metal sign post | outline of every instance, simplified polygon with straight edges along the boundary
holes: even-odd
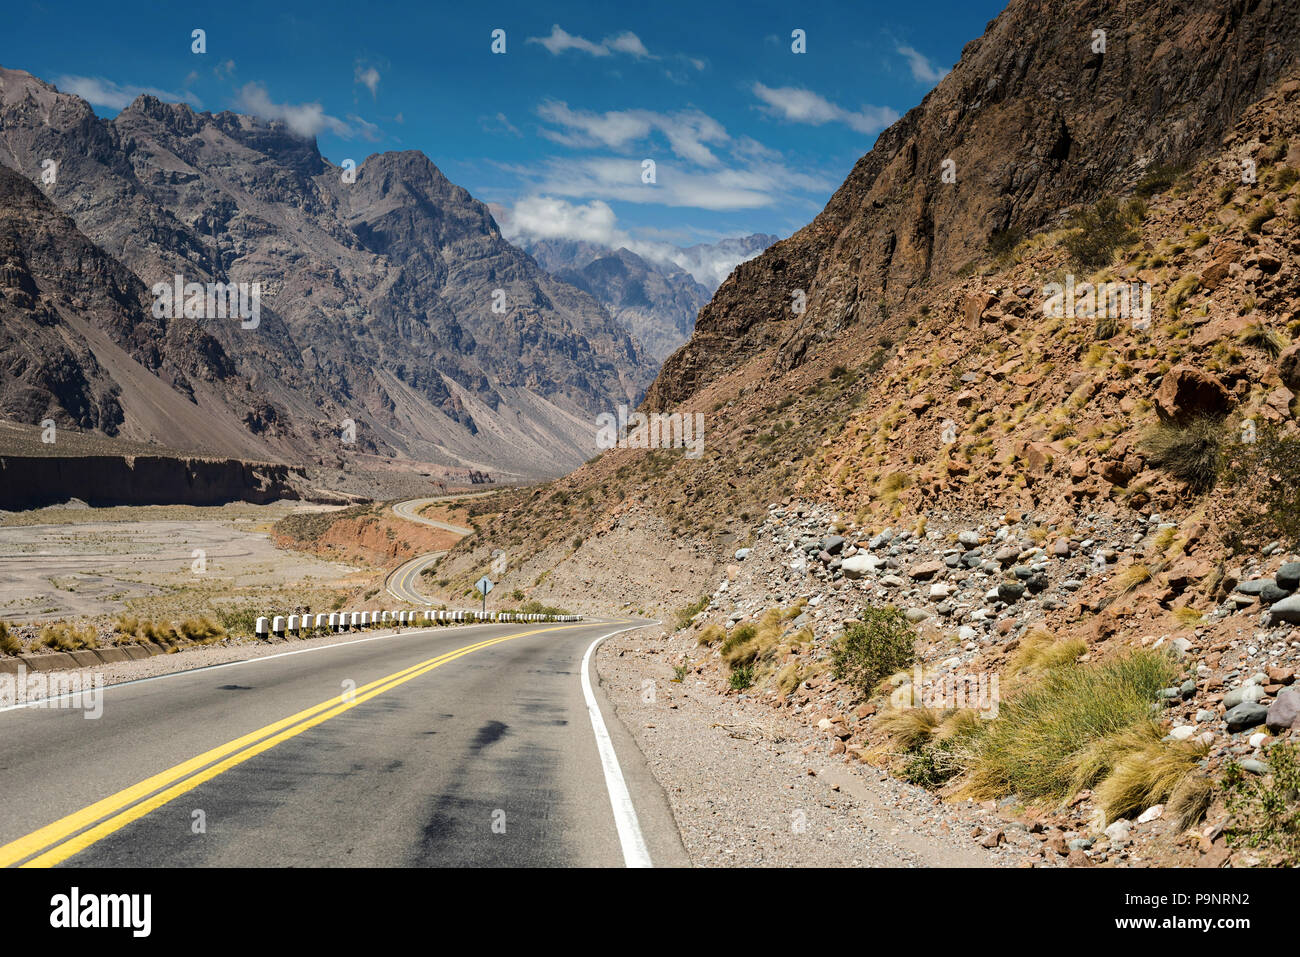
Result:
[[[494,588],[494,584],[487,576],[483,576],[476,584],[476,588],[480,591],[482,598],[482,611],[485,616],[486,613],[486,598],[488,593]]]

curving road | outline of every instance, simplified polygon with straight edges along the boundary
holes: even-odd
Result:
[[[434,604],[433,600],[421,594],[418,589],[421,572],[447,553],[443,550],[425,554],[409,560],[390,573],[385,580],[385,587],[389,594],[402,601],[423,605]],[[474,533],[474,529],[428,518],[418,513],[430,504],[458,500],[484,494],[480,492],[448,496],[410,500],[395,504],[392,508],[394,514],[404,519],[464,536]]]
[[[7,866],[636,866],[688,864],[667,800],[593,677],[592,650],[604,636],[646,624],[626,620],[555,625],[477,625],[372,637],[115,685],[103,690],[102,716],[90,721],[77,708],[18,708],[0,712],[0,788],[7,810],[0,818],[0,864]]]

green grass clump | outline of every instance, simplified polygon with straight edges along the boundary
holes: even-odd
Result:
[[[695,615],[702,611],[708,605],[710,600],[709,596],[704,595],[682,608],[676,612],[676,623],[677,629],[685,628],[690,624]]]
[[[832,650],[833,674],[838,680],[845,680],[864,697],[868,697],[885,677],[907,668],[916,660],[915,649],[916,633],[902,612],[894,606],[865,607],[859,614],[861,622],[850,625]]]
[[[969,740],[965,760],[970,773],[966,788],[968,795],[982,800],[1016,793],[1027,799],[1048,798],[1062,800],[1109,768],[1097,753],[1098,743],[1139,723],[1150,721],[1161,689],[1172,683],[1178,671],[1171,656],[1159,652],[1139,651],[1101,663],[1062,666],[1048,671],[1041,678],[1000,704],[999,717],[987,723],[983,732]]]

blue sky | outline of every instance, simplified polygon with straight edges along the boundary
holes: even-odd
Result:
[[[786,236],[813,218],[881,129],[919,102],[1005,4],[1005,0],[927,0],[917,3],[654,2],[649,4],[356,2],[175,4],[118,2],[7,2],[0,65],[23,69],[89,99],[101,115],[112,116],[142,90],[213,112],[229,109],[280,118],[317,139],[322,153],[335,163],[387,150],[422,149],[452,180],[492,206],[508,235],[561,235],[615,244],[703,242],[756,231]],[[792,53],[792,30],[804,30],[807,53]],[[495,29],[505,30],[505,55],[490,52]],[[206,32],[206,53],[191,52],[195,28]],[[642,182],[645,159],[655,161],[655,183]]]

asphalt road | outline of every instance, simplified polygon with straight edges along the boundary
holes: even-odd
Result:
[[[422,595],[419,590],[421,571],[445,555],[445,550],[421,555],[404,563],[387,575],[385,582],[387,592],[398,600],[420,605],[441,604],[434,599]]]
[[[88,721],[81,710],[21,708],[0,713],[0,790],[7,810],[0,817],[0,864],[7,866],[567,866],[682,865],[689,863],[665,798],[591,672],[587,681],[598,718],[590,713],[580,666],[595,639],[633,624],[619,621],[556,625],[474,625],[367,639],[160,677],[105,688],[101,718]]]
[[[446,554],[445,550],[421,555],[404,563],[388,575],[385,582],[386,591],[399,600],[417,604],[427,604],[436,603],[419,592],[420,572]],[[407,520],[465,536],[473,533],[474,529],[424,517],[418,513],[428,505],[439,502],[453,501],[486,493],[467,493],[462,495],[410,500],[395,504],[392,508],[394,514]]]

